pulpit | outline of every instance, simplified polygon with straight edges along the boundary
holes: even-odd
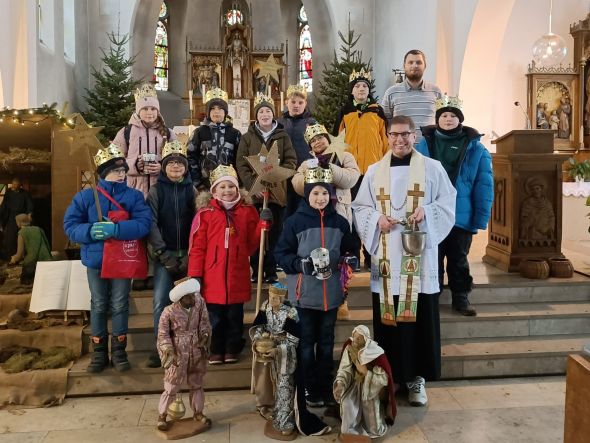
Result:
[[[561,250],[562,215],[562,163],[568,158],[568,154],[554,152],[554,130],[513,130],[493,141],[497,148],[496,153],[492,154],[494,175],[494,201],[488,231],[488,243],[483,261],[509,272],[518,271],[518,264],[525,259],[545,259],[553,257],[563,257]]]

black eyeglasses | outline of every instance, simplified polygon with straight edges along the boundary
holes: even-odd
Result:
[[[414,133],[414,131],[409,132],[407,131],[404,132],[388,132],[387,135],[395,139],[397,139],[399,135],[400,137],[401,135],[402,139],[406,140],[408,139],[410,135]]]

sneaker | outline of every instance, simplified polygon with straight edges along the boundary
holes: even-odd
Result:
[[[320,396],[316,396],[311,394],[306,391],[305,396],[306,403],[308,407],[317,408],[325,406],[325,402],[324,401]]]
[[[464,316],[476,316],[477,314],[476,310],[471,306],[468,300],[468,293],[452,293],[452,309],[457,312]]]
[[[231,354],[227,353],[229,354],[225,354],[224,361],[224,363],[228,363],[230,364],[238,362],[239,355],[237,354]]]
[[[212,354],[209,358],[209,364],[214,365],[220,365],[224,363],[224,356],[220,354]]]
[[[283,268],[277,265],[275,269],[276,269],[276,272],[284,272]]]
[[[409,392],[408,400],[410,405],[420,407],[426,405],[428,401],[425,388],[425,381],[423,377],[417,376],[413,382],[409,382],[406,384]]]
[[[267,275],[264,280],[264,282],[269,284],[273,284],[278,282],[278,277],[276,273],[268,275]]]
[[[251,283],[257,283],[258,281],[257,274],[253,274],[250,280],[251,280]]]

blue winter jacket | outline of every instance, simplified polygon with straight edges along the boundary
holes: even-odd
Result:
[[[64,216],[64,230],[71,241],[81,245],[81,260],[86,267],[101,270],[104,241],[93,240],[90,235],[90,230],[93,224],[98,221],[94,197],[91,189],[86,189],[77,193],[74,197]],[[129,220],[118,222],[119,229],[116,239],[123,240],[141,239],[149,233],[152,221],[150,209],[146,203],[141,192],[128,187],[126,183],[110,182],[100,179],[98,185],[103,189],[129,213]],[[99,192],[98,196],[103,216],[107,218],[109,211],[120,210],[112,202]]]
[[[306,200],[302,200],[296,212],[286,219],[279,239],[274,250],[275,259],[284,270],[287,275],[287,283],[289,300],[293,306],[298,307],[325,311],[337,308],[343,301],[343,293],[340,282],[340,272],[338,265],[340,258],[346,254],[353,252],[354,243],[348,222],[344,217],[337,213],[331,204],[321,211],[311,208]],[[332,275],[326,280],[322,281],[313,276],[301,274],[298,264],[299,260],[309,256],[312,251],[322,246],[329,250],[330,264]]]
[[[491,156],[485,147],[479,141],[482,135],[474,128],[463,126],[463,129],[467,135],[467,145],[459,164],[459,171],[453,184],[457,191],[456,203],[455,226],[466,230],[475,233],[480,229],[486,229],[491,213],[491,209],[494,197],[493,176]],[[416,147],[417,151],[428,157],[432,157],[430,151],[434,146],[434,141],[436,125],[421,127],[423,138]]]
[[[297,167],[299,167],[303,161],[313,158],[310,153],[311,149],[304,137],[305,130],[308,125],[315,124],[316,120],[312,117],[307,107],[302,114],[294,117],[290,116],[288,111],[285,111],[281,117],[277,119],[277,122],[281,123],[289,136],[297,156]]]

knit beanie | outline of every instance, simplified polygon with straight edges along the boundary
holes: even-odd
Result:
[[[440,116],[445,112],[450,112],[457,116],[461,124],[464,120],[464,116],[461,109],[462,105],[462,101],[457,97],[451,97],[446,95],[436,100],[435,105],[436,108],[435,119],[436,124],[438,125],[438,121]]]
[[[157,93],[154,86],[150,84],[143,84],[140,88],[136,89],[134,94],[135,100],[135,112],[139,115],[140,110],[146,107],[153,107],[157,109],[160,114],[160,106],[159,101],[157,97]]]
[[[112,143],[107,147],[100,149],[94,157],[94,161],[96,166],[96,170],[99,176],[104,179],[110,171],[124,166],[126,173],[129,169],[124,156],[119,146]]]
[[[333,184],[329,183],[321,182],[317,182],[315,183],[305,183],[304,186],[304,195],[307,202],[309,203],[309,198],[310,194],[314,187],[319,186],[321,186],[325,188],[328,192],[331,200],[333,199],[333,196],[335,196],[335,192]]]
[[[173,160],[180,161],[185,167],[187,173],[189,168],[187,157],[187,148],[178,140],[174,140],[172,141],[168,141],[164,146],[162,150],[162,169],[165,173],[165,169],[169,161]]]
[[[261,94],[262,95],[257,96],[254,101],[254,117],[256,121],[257,119],[258,112],[261,108],[265,107],[268,107],[272,112],[273,113],[273,117],[275,116],[275,112],[274,105],[272,98],[266,96]]]
[[[206,115],[209,120],[211,120],[210,113],[213,107],[216,106],[220,107],[225,112],[224,119],[224,121],[228,113],[228,106],[227,102],[226,102],[221,99],[217,98],[211,100],[206,103]]]
[[[239,184],[236,172],[232,165],[220,165],[211,172],[209,179],[210,178],[211,185],[210,190],[212,194],[216,185],[223,181],[229,181],[239,188]]]

